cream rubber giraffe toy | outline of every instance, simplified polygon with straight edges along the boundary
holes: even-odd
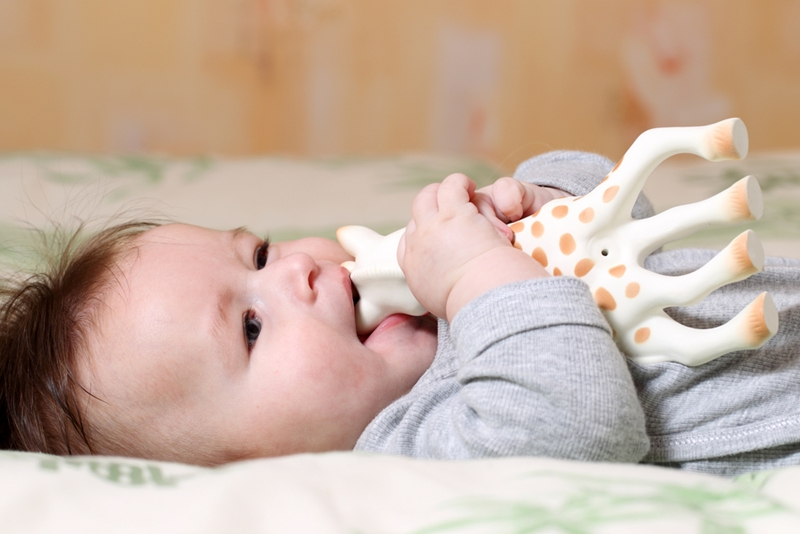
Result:
[[[574,276],[586,282],[614,332],[616,342],[629,357],[641,363],[673,361],[692,366],[700,365],[729,352],[760,347],[778,331],[778,313],[769,293],[762,293],[733,319],[717,328],[695,329],[677,323],[665,313],[663,308],[695,304],[719,287],[748,277],[763,269],[763,249],[753,230],[744,231],[702,268],[682,276],[664,276],[643,268],[644,258],[664,244],[693,233],[704,226],[759,219],[763,210],[760,187],[752,176],[745,177],[721,193],[700,202],[678,206],[649,218],[636,220],[631,217],[632,207],[648,176],[664,159],[679,153],[692,153],[712,161],[744,158],[748,147],[747,131],[741,119],[730,119],[707,126],[651,129],[641,134],[615,167],[594,190],[584,196],[562,198],[546,203],[539,212],[509,225],[515,235],[515,246],[535,258],[553,276]],[[336,232],[340,243],[356,260],[345,264],[361,297],[355,308],[359,332],[368,331],[393,312],[420,315],[425,313],[408,288],[395,256],[404,228],[385,237],[364,227],[346,226]]]

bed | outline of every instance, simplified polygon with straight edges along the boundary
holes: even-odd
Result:
[[[800,532],[800,467],[754,473],[730,479],[643,465],[594,464],[531,458],[509,458],[463,462],[422,460],[357,453],[308,454],[241,462],[214,469],[125,458],[53,456],[0,450],[0,522],[3,532],[379,532],[396,533],[501,532]],[[424,155],[371,158],[298,159],[281,157],[227,159],[210,157],[174,158],[153,155],[85,156],[48,153],[0,154],[0,268],[14,270],[36,262],[24,245],[31,239],[31,228],[47,229],[54,220],[69,227],[81,216],[96,225],[111,219],[148,218],[176,220],[223,229],[243,226],[277,240],[307,235],[331,236],[343,224],[360,224],[385,232],[399,228],[409,219],[411,200],[421,187],[457,170],[486,185],[503,173],[490,163],[473,159]],[[708,197],[746,174],[756,175],[764,190],[765,216],[753,225],[769,254],[800,257],[800,153],[755,154],[743,161],[711,164],[694,158],[670,160],[655,171],[645,189],[658,210]],[[704,231],[671,246],[724,246],[740,229],[731,227]]]

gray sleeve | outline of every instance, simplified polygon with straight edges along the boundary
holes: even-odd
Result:
[[[432,385],[412,391],[402,411],[389,412],[372,426],[370,436],[363,439],[359,448],[421,457],[450,459],[518,455],[601,461],[639,462],[649,448],[643,414],[625,361],[612,340],[610,330],[584,283],[572,278],[550,278],[513,283],[490,291],[465,306],[452,321],[449,334],[457,370],[455,377],[432,380]]]
[[[459,381],[462,386],[454,407],[453,423],[474,456],[499,455],[526,455],[601,461],[639,461],[649,447],[642,410],[624,359],[612,339],[610,330],[584,283],[576,279],[553,278],[526,283],[512,284],[477,299],[456,316],[451,326],[451,333],[460,361]]]
[[[800,259],[766,257],[764,271],[745,279],[719,288],[696,305],[668,308],[667,313],[682,325],[703,329],[717,327],[730,320],[763,291],[769,291],[779,313],[779,329],[775,336],[760,348],[730,353],[700,366],[689,367],[673,362],[644,365],[630,361],[629,366],[647,417],[646,423],[652,446],[644,461],[733,476],[744,472],[776,468],[800,463],[800,285]],[[678,276],[695,271],[714,257],[717,251],[693,249],[675,249],[650,256],[644,265],[652,271],[670,276]]]
[[[582,196],[593,190],[614,167],[613,162],[602,156],[591,153],[575,151],[552,151],[529,159],[521,163],[515,171],[514,176],[517,180],[544,186],[560,189],[575,196]],[[652,205],[643,193],[640,193],[632,212],[633,217],[639,219],[652,216],[654,212]]]

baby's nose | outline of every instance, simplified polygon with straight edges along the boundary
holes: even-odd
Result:
[[[285,282],[296,297],[304,300],[315,299],[315,283],[320,270],[319,266],[315,260],[307,254],[298,252],[289,255],[279,260],[281,274]]]

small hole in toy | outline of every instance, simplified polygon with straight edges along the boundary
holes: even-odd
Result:
[[[602,256],[608,256],[609,252],[608,253],[608,249],[603,249],[601,252]]]

